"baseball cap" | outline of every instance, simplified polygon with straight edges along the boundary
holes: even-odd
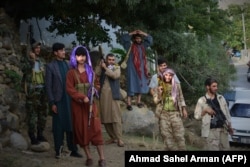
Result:
[[[36,48],[37,46],[41,46],[41,43],[39,42],[35,42],[32,44],[32,48]]]

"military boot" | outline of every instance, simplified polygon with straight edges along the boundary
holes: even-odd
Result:
[[[34,134],[35,133],[31,133],[29,132],[28,134],[30,138],[31,142],[31,145],[38,145],[39,143],[39,142],[36,138]]]
[[[48,141],[43,135],[43,130],[42,129],[38,129],[37,132],[37,140],[40,142],[48,142]]]

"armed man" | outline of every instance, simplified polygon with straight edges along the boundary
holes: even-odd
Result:
[[[41,47],[41,42],[34,42],[31,46],[31,51],[27,50],[28,55],[23,57],[21,61],[21,67],[23,74],[23,79],[22,79],[24,87],[24,91],[26,95],[26,106],[25,104],[27,115],[28,136],[30,137],[31,145],[36,145],[41,142],[45,142],[48,140],[44,137],[43,132],[45,128],[47,116],[47,104],[45,88],[45,78],[44,80],[45,73],[44,68],[45,70],[45,60],[40,57]],[[37,135],[34,134],[37,133]]]

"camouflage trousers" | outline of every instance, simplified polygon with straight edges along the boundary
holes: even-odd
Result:
[[[179,112],[171,112],[163,111],[161,112],[159,120],[160,132],[164,141],[167,150],[171,151],[178,150],[186,150],[185,140],[184,135],[185,132],[182,120]]]
[[[45,88],[35,88],[33,89],[29,89],[28,95],[26,97],[26,103],[27,119],[28,131],[29,133],[33,133],[36,132],[36,129],[39,130],[43,131],[45,129],[47,116],[48,114],[48,104],[47,102]]]
[[[228,137],[228,133],[226,129],[224,128],[213,128],[215,129],[210,129],[209,135],[206,139],[206,145],[204,149],[206,150],[213,151],[230,150],[230,147]]]

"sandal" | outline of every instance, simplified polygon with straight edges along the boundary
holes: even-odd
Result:
[[[110,139],[106,141],[105,140],[105,144],[109,144],[116,143],[116,140],[114,139]]]
[[[92,166],[93,164],[93,160],[91,159],[87,159],[85,163],[86,166]]]
[[[139,103],[137,104],[138,108],[141,108],[145,106],[141,103]]]
[[[124,147],[124,142],[122,140],[118,140],[117,145],[120,147]]]
[[[132,111],[130,110],[134,110],[133,109],[131,105],[128,105],[127,108],[127,110]]]
[[[98,163],[99,167],[106,167],[106,162],[103,158],[102,160],[99,160]]]

